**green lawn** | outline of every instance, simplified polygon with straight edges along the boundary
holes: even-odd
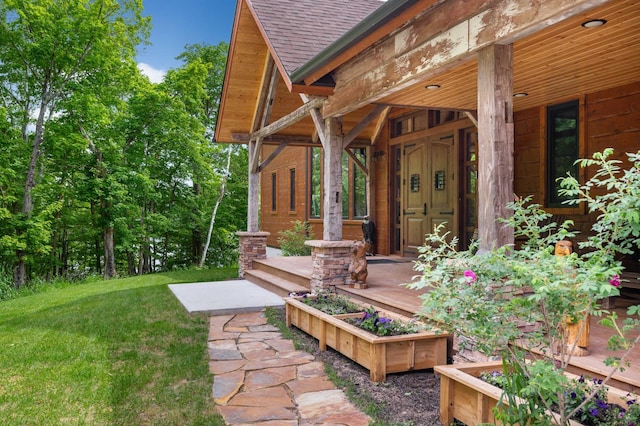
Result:
[[[0,424],[5,425],[107,425],[224,425],[222,419],[215,414],[211,393],[212,376],[208,371],[207,347],[208,317],[201,315],[189,315],[166,285],[172,283],[222,280],[237,277],[237,269],[214,270],[193,270],[90,283],[51,289],[37,294],[0,302]]]

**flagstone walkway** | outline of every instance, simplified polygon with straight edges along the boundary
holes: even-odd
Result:
[[[342,390],[336,388],[325,375],[323,363],[314,359],[313,355],[295,349],[291,340],[285,339],[276,327],[269,325],[263,311],[262,312],[214,316],[210,317],[210,328],[208,340],[208,349],[210,357],[210,371],[214,374],[213,395],[216,407],[227,425],[300,426],[323,425],[367,426],[371,419],[352,405]]]

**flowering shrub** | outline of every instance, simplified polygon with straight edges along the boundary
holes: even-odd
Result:
[[[323,293],[315,295],[302,295],[302,302],[321,311],[330,315],[336,315],[362,312],[362,316],[358,318],[347,318],[345,321],[356,326],[379,336],[387,336],[416,333],[420,328],[415,322],[404,322],[381,316],[373,307],[364,308],[360,305],[354,302],[346,296],[333,293]]]
[[[640,305],[628,308],[629,319],[619,323],[615,313],[601,309],[599,303],[603,298],[619,295],[620,277],[623,268],[617,257],[640,247],[640,152],[628,155],[635,166],[621,173],[617,162],[609,159],[611,149],[588,160],[582,160],[581,166],[598,166],[595,176],[582,186],[570,176],[562,181],[564,193],[574,198],[573,203],[586,202],[590,212],[600,212],[591,234],[579,247],[587,253],[580,255],[554,256],[554,246],[557,242],[574,237],[571,220],[558,224],[537,204],[531,203],[531,198],[518,198],[507,206],[514,213],[501,221],[514,229],[514,235],[523,241],[520,247],[503,246],[484,253],[475,253],[478,245],[474,245],[467,251],[457,251],[457,239],[443,233],[444,224],[436,227],[433,234],[427,235],[415,268],[421,273],[421,279],[409,287],[429,290],[424,295],[420,314],[439,323],[446,330],[472,340],[478,350],[488,355],[499,355],[505,363],[509,378],[504,389],[505,397],[511,402],[517,397],[525,398],[529,405],[509,404],[501,407],[496,416],[506,424],[566,424],[569,417],[584,410],[597,399],[598,389],[589,390],[577,406],[570,406],[566,392],[567,378],[562,374],[566,369],[578,341],[569,342],[565,332],[567,324],[587,320],[590,315],[603,317],[602,323],[613,328],[608,348],[624,350],[622,357],[608,357],[606,364],[614,368],[611,374],[628,366],[628,354],[640,338],[629,338],[629,332],[640,327]],[[552,407],[572,407],[569,411],[561,410],[558,418],[547,419],[542,413],[548,413]]]
[[[414,322],[404,322],[381,316],[380,316],[378,311],[371,307],[364,310],[363,317],[359,318],[347,319],[346,321],[363,329],[379,336],[389,336],[415,333],[419,331],[419,327]]]
[[[624,398],[626,405],[622,406],[608,402],[607,393],[607,388],[601,379],[590,379],[583,376],[579,378],[568,381],[563,392],[567,395],[566,404],[564,408],[565,412],[573,412],[572,419],[588,426],[640,426],[640,404],[637,399],[637,395],[629,394]],[[481,374],[479,379],[503,389],[510,387],[509,377],[502,372],[494,371]],[[553,410],[557,412],[562,409],[554,405]],[[595,393],[590,400],[586,401],[588,395]],[[544,405],[538,402],[538,406]]]

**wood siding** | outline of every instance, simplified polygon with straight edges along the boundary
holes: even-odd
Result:
[[[637,152],[640,148],[640,82],[576,97],[584,103],[581,126],[580,147],[581,156],[588,157],[609,147],[614,148],[616,158],[625,162],[624,168],[630,167],[625,152]],[[547,105],[518,112],[514,115],[515,127],[515,173],[514,190],[517,195],[522,196],[532,195],[534,202],[544,205],[545,195],[545,146],[546,140],[544,124]],[[595,217],[587,213],[583,208],[577,209],[549,209],[557,220],[572,219],[575,223],[575,227],[581,234],[577,239],[583,239],[588,232]],[[628,265],[637,269],[637,262]],[[588,171],[589,176],[594,171]]]

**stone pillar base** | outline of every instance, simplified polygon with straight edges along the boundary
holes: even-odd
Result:
[[[348,270],[352,255],[350,249],[354,241],[336,241],[314,240],[308,240],[304,244],[311,247],[312,264],[311,287],[312,292],[326,291],[333,287],[346,284],[350,274]]]
[[[239,277],[244,279],[245,271],[253,269],[253,261],[257,259],[266,259],[267,237],[271,234],[268,232],[238,232],[235,234],[239,236]]]

